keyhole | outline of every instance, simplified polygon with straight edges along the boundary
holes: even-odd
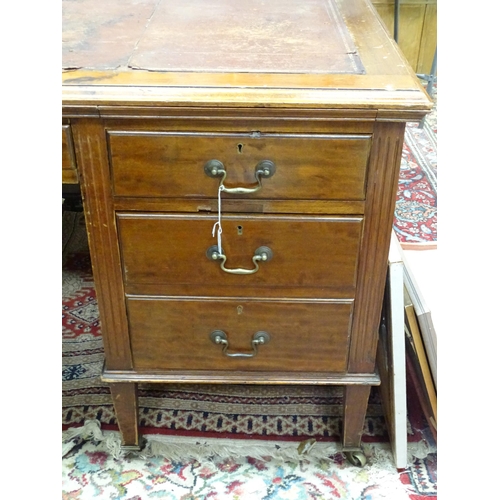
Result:
[[[237,308],[237,314],[240,315],[243,313],[243,307],[242,305],[238,305]]]
[[[239,154],[243,153],[242,152],[243,146],[244,145],[240,143],[237,145],[238,153]]]
[[[243,226],[239,225],[237,227],[237,233],[238,235],[242,235],[243,231]]]

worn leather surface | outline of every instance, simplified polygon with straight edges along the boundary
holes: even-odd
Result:
[[[363,68],[352,39],[340,15],[334,0],[247,0],[240,2],[228,0],[118,0],[63,0],[63,69],[83,68],[104,70],[126,68],[159,71],[289,73],[363,73]]]

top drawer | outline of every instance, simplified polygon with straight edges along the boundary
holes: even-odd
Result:
[[[207,175],[204,168],[208,161],[217,160],[222,163],[226,172],[225,186],[229,188],[235,187],[252,188],[258,185],[255,172],[257,164],[266,159],[275,163],[275,173],[268,178],[262,177],[262,188],[252,194],[223,194],[229,196],[270,199],[335,200],[365,200],[365,180],[371,141],[371,135],[223,133],[133,132],[108,131],[108,136],[114,195],[119,197],[216,198],[221,178]]]

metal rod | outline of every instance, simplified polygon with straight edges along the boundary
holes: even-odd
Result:
[[[437,66],[437,47],[434,54],[434,55],[430,73],[429,75],[428,84],[426,89],[428,94],[431,95],[433,86],[436,80]]]
[[[400,4],[400,0],[395,0],[394,7],[394,39],[397,43],[398,42],[399,34],[399,20]]]

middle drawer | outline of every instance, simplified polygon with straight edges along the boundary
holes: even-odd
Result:
[[[263,293],[268,297],[299,296],[334,298],[354,298],[356,280],[357,260],[363,221],[363,217],[247,215],[224,214],[222,221],[222,249],[225,259],[213,257],[213,253],[218,251],[217,239],[211,235],[217,216],[196,214],[141,214],[119,213],[117,218],[126,293],[140,294],[191,295],[195,286],[198,294],[231,296],[235,293],[254,296]],[[254,257],[263,247],[267,249],[267,261]],[[243,270],[241,274],[233,272]]]

